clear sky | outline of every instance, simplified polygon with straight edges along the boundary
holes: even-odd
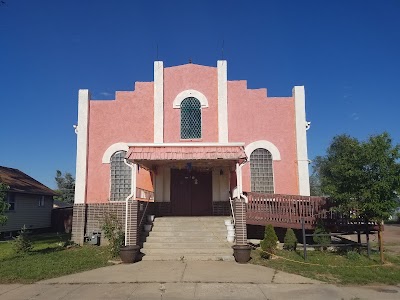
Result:
[[[0,138],[0,165],[18,168],[51,188],[55,187],[54,177],[57,169],[75,174],[76,136],[72,126],[77,123],[77,102],[78,88],[89,88],[93,99],[112,99],[116,90],[132,90],[135,81],[153,81],[153,61],[159,58],[167,66],[186,64],[191,58],[193,63],[215,66],[218,59],[228,59],[228,80],[247,79],[249,88],[268,88],[268,96],[290,96],[293,85],[305,85],[307,118],[312,123],[308,135],[309,158],[323,154],[334,136],[343,132],[364,140],[369,135],[388,131],[396,143],[400,143],[399,113],[400,109],[400,1],[337,0],[333,1],[173,1],[5,0],[7,4],[0,6]]]

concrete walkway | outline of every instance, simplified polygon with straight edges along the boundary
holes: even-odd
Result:
[[[282,272],[259,266],[249,264],[241,265],[234,262],[226,262],[190,261],[186,262],[172,261],[143,261],[129,265],[119,265],[102,268],[67,276],[43,281],[30,285],[0,285],[0,299],[4,300],[11,299],[118,299],[261,299],[370,299],[400,299],[400,286],[362,287],[339,287],[295,275]]]

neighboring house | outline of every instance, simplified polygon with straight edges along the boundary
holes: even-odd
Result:
[[[283,97],[268,97],[266,88],[249,89],[245,80],[227,80],[227,61],[217,61],[217,67],[188,64],[166,68],[161,60],[154,62],[154,82],[136,82],[134,91],[117,91],[113,101],[91,100],[89,90],[79,90],[78,110],[76,182],[72,237],[78,243],[82,243],[85,234],[99,230],[105,212],[111,211],[117,214],[125,226],[127,244],[136,243],[140,213],[145,205],[143,201],[151,201],[154,214],[161,216],[173,216],[230,215],[230,198],[243,199],[243,192],[253,192],[309,196],[310,195],[306,131],[311,123],[306,121],[304,86],[293,87],[291,95]],[[243,205],[237,204],[238,214],[245,209]]]
[[[54,191],[17,169],[0,166],[0,181],[10,187],[7,193],[7,201],[9,205],[9,209],[6,213],[8,218],[7,222],[4,226],[0,226],[0,232],[12,232],[19,231],[24,225],[31,230],[35,229],[50,228],[51,226],[51,214],[53,207],[53,196],[56,195]]]

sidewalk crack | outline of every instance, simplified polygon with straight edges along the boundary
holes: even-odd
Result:
[[[183,278],[187,267],[187,263],[185,263],[185,266],[183,272],[181,276],[180,281],[181,283],[183,280]]]
[[[275,268],[274,272],[271,282],[272,283],[274,283],[275,278],[278,272],[277,268],[276,270]]]

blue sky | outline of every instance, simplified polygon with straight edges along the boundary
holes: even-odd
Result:
[[[363,139],[370,135],[388,131],[396,143],[400,143],[399,113],[400,109],[400,1],[179,1],[103,1],[5,0],[7,5],[0,6],[0,99],[1,103],[0,134],[0,165],[18,168],[50,187],[55,187],[54,177],[57,169],[75,174],[76,137],[72,125],[77,123],[77,95],[80,88],[91,89],[93,99],[112,99],[116,90],[132,90],[135,81],[153,81],[153,61],[158,57],[167,66],[185,64],[190,58],[194,63],[215,66],[217,60],[222,58],[222,43],[224,39],[224,59],[228,59],[228,80],[246,79],[250,88],[267,88],[269,96],[289,96],[294,85],[305,85],[306,93],[307,119],[312,122],[308,135],[309,158],[313,159],[317,155],[323,155],[333,136],[344,133]]]

